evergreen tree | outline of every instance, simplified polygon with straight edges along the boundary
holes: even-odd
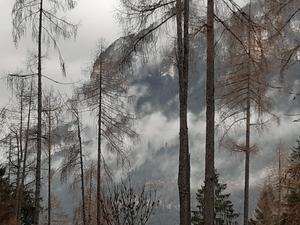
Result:
[[[10,183],[5,173],[6,168],[0,165],[0,224],[10,225],[14,225],[18,224],[23,225],[30,225],[33,223],[34,201],[32,194],[32,191],[24,190],[23,196],[24,200],[21,209],[20,221],[17,221],[16,213],[17,207],[17,190],[16,186]]]
[[[12,188],[9,184],[8,179],[5,179],[4,176],[5,172],[5,168],[4,167],[0,167],[0,221],[5,222],[8,224],[12,224],[16,223],[15,210],[15,208],[16,202],[14,198],[13,193],[11,190]]]
[[[223,184],[219,182],[219,175],[216,171],[214,176],[215,194],[215,224],[218,225],[226,225],[237,224],[236,220],[239,216],[239,214],[234,210],[233,205],[233,204],[230,199],[230,193],[223,193],[226,191],[227,185],[228,184]],[[201,186],[201,189],[198,190],[196,196],[197,194],[197,202],[198,200],[197,210],[192,212],[192,224],[199,225],[205,224],[204,223],[204,186]]]

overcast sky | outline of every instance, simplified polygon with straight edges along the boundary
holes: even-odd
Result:
[[[43,69],[45,74],[60,81],[68,82],[83,79],[83,71],[92,61],[97,42],[101,38],[105,38],[109,44],[110,43],[122,35],[121,29],[118,25],[115,15],[116,9],[119,8],[119,0],[79,0],[76,8],[67,14],[70,21],[80,24],[78,34],[76,40],[64,41],[60,41],[59,44],[64,58],[66,62],[68,75],[67,78],[63,78],[60,74],[57,54],[49,50],[48,59],[43,62]],[[9,72],[16,72],[23,69],[29,52],[36,51],[36,47],[32,45],[30,38],[23,38],[19,43],[18,48],[14,45],[12,37],[12,19],[11,12],[14,1],[12,0],[0,0],[0,77],[2,77]],[[3,88],[5,84],[2,78],[0,85],[1,90],[0,103],[7,100],[7,96]],[[245,0],[238,0],[239,4]],[[46,81],[47,84],[51,84]]]
[[[83,79],[83,71],[89,64],[92,60],[97,42],[101,38],[105,38],[109,44],[110,43],[122,34],[115,17],[115,11],[119,6],[118,0],[80,0],[76,8],[67,14],[68,19],[74,23],[79,23],[79,30],[76,40],[62,41],[58,42],[67,66],[67,78],[62,77],[59,69],[59,65],[57,59],[57,55],[54,51],[49,51],[48,58],[44,63],[43,69],[45,74],[60,81],[66,82],[71,81],[75,81]],[[15,72],[21,70],[25,67],[26,58],[29,52],[36,51],[36,47],[32,45],[30,38],[23,38],[19,43],[18,48],[14,45],[12,35],[12,19],[11,12],[14,1],[12,0],[0,0],[0,62],[1,90],[0,103],[7,102],[7,93],[4,88],[6,85],[4,81],[3,76],[9,72]],[[45,81],[48,85],[52,82]]]

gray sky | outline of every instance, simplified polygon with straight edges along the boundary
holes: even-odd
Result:
[[[79,0],[76,8],[67,14],[67,16],[71,22],[80,24],[78,35],[76,40],[59,41],[59,44],[64,58],[66,62],[68,75],[67,78],[63,78],[59,70],[59,64],[57,55],[54,51],[49,51],[48,58],[43,65],[44,74],[63,82],[75,81],[83,79],[83,71],[89,64],[92,60],[94,52],[96,48],[97,42],[100,38],[105,38],[109,44],[110,43],[120,36],[123,35],[115,17],[115,11],[119,6],[119,0]],[[25,67],[26,57],[28,53],[36,50],[36,48],[28,37],[21,40],[17,49],[14,44],[12,37],[12,21],[11,12],[14,1],[12,0],[0,0],[0,7],[0,76],[2,76],[9,72],[15,72],[21,70]],[[7,94],[4,90],[5,82],[0,82],[0,87],[2,91],[0,98],[0,103],[7,101]],[[239,0],[236,2],[246,2],[243,0]],[[47,80],[46,83],[52,85]]]
[[[67,14],[67,18],[74,23],[80,23],[77,39],[75,40],[60,41],[59,44],[67,66],[67,78],[62,77],[60,71],[56,53],[52,51],[49,51],[48,58],[44,63],[44,74],[63,82],[76,81],[83,78],[83,74],[82,70],[91,62],[97,42],[100,38],[105,38],[107,42],[111,42],[122,34],[114,16],[115,9],[118,7],[118,0],[111,0],[107,1],[101,0],[80,0],[76,8]],[[18,48],[15,47],[12,37],[12,21],[11,12],[14,1],[12,0],[0,0],[0,75],[1,77],[9,72],[15,72],[21,70],[25,67],[26,58],[28,53],[36,50],[31,41],[30,38],[23,38],[20,42]],[[7,94],[5,90],[5,80],[1,79],[0,87],[1,89],[0,103],[7,102]],[[52,83],[46,81],[47,85]]]

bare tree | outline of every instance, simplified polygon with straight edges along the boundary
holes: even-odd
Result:
[[[103,186],[104,188],[103,182],[107,179],[111,180],[111,177],[106,177],[102,175],[101,176],[101,187],[100,206],[98,209],[97,204],[98,206],[97,192],[97,171],[98,169],[96,163],[90,159],[90,163],[84,171],[85,197],[86,222],[86,224],[91,225],[95,225],[100,221],[101,224],[107,224],[104,220],[104,206],[103,193],[105,192]],[[83,204],[82,200],[81,200],[78,205],[79,206],[75,208],[74,213],[73,223],[76,225],[81,224],[82,219],[83,215],[81,211],[82,211]],[[99,217],[97,218],[97,212],[100,208],[101,211],[100,214],[98,212],[98,216],[100,215],[100,219]],[[102,164],[104,164],[104,162],[102,159]]]
[[[177,31],[176,35],[177,39],[177,61],[179,81],[179,100],[180,104],[179,109],[180,118],[179,145],[179,163],[178,182],[180,206],[180,225],[189,225],[191,220],[190,199],[190,164],[188,138],[187,115],[188,82],[189,62],[189,31],[190,9],[189,10],[190,1],[186,0],[182,2],[181,0],[173,1],[153,1],[145,3],[144,1],[134,1],[124,0],[123,4],[127,12],[125,15],[126,21],[131,22],[138,25],[137,37],[136,41],[133,39],[134,46],[143,46],[143,43],[147,43],[148,38],[155,38],[154,33],[162,26],[166,24],[172,17],[176,16]]]
[[[114,225],[121,225],[125,224],[132,225],[146,225],[157,206],[158,206],[159,202],[156,195],[156,191],[146,186],[141,187],[140,189],[132,187],[130,180],[128,183],[122,182],[119,184],[114,186],[109,196],[103,198],[105,203],[104,204],[104,220],[107,224]]]
[[[264,185],[258,201],[256,210],[255,211],[255,215],[257,222],[257,224],[275,224],[275,222],[276,216],[274,216],[275,200],[274,191],[271,183],[267,181]]]
[[[47,145],[48,165],[48,191],[47,224],[50,225],[52,224],[51,218],[52,220],[52,190],[51,192],[52,187],[51,183],[53,175],[53,171],[51,163],[52,155],[52,149],[55,144],[53,140],[54,139],[53,135],[53,131],[58,125],[61,120],[61,116],[63,111],[63,107],[61,102],[60,95],[56,94],[53,94],[54,90],[49,90],[49,93],[45,94],[44,93],[43,111],[45,114],[46,121],[45,121],[47,125],[44,127],[47,129],[45,133],[45,137],[47,142],[46,145]]]
[[[274,188],[277,193],[277,220],[277,224],[280,225],[282,222],[282,218],[283,212],[282,207],[284,203],[283,204],[284,187],[283,189],[284,172],[287,167],[288,159],[288,154],[287,149],[283,142],[281,140],[278,145],[276,147],[277,149],[275,158],[274,173],[273,184]]]
[[[72,171],[76,170],[78,163],[80,166],[80,177],[81,189],[81,193],[82,211],[81,209],[82,217],[82,221],[84,225],[86,224],[86,217],[85,194],[84,171],[84,162],[83,147],[84,143],[82,139],[82,123],[80,117],[79,105],[77,100],[73,99],[69,99],[68,104],[68,110],[71,114],[74,121],[73,122],[76,128],[74,132],[71,132],[71,140],[74,140],[70,144],[70,146],[63,146],[65,154],[64,162],[61,170],[62,174],[61,173],[62,180],[65,180],[68,175]],[[78,180],[73,181],[76,183]]]
[[[87,196],[88,212],[87,223],[88,225],[92,225],[92,219],[93,205],[93,193],[95,192],[94,189],[93,184],[94,176],[96,173],[94,166],[94,165],[93,161],[90,165],[90,166],[86,171],[86,175],[85,179],[87,186]]]
[[[291,159],[291,160],[285,172],[284,173],[284,178],[282,183],[284,186],[287,194],[285,195],[286,203],[282,206],[286,208],[285,209],[281,219],[285,224],[289,224],[294,225],[299,224],[300,220],[299,211],[300,213],[299,189],[300,191],[300,181],[299,183],[300,178],[299,173],[300,175],[300,163],[299,159]]]
[[[262,23],[265,27],[267,31],[267,35],[270,42],[270,46],[271,60],[275,63],[274,68],[280,71],[281,75],[292,65],[299,63],[299,59],[297,59],[297,53],[300,49],[300,37],[299,32],[294,24],[300,20],[300,9],[298,0],[291,0],[287,1],[281,0],[272,1],[268,0],[259,0],[258,3],[260,4],[263,17]]]
[[[277,146],[278,150],[276,157],[276,166],[275,170],[271,172],[267,178],[255,211],[255,219],[256,224],[260,225],[267,224],[283,224],[285,225],[290,224],[294,225],[299,224],[300,219],[299,214],[300,204],[299,195],[300,185],[299,180],[300,146],[298,140],[297,146],[293,147],[291,153],[289,157],[284,157],[284,149],[282,143]]]
[[[135,117],[128,111],[126,102],[128,99],[127,93],[128,87],[124,67],[122,71],[118,67],[118,61],[113,56],[119,53],[114,50],[113,44],[105,49],[102,41],[99,47],[99,52],[96,60],[93,65],[91,77],[91,80],[83,85],[79,90],[83,95],[83,99],[92,110],[97,112],[98,127],[97,131],[98,135],[97,138],[98,142],[97,151],[98,152],[97,163],[97,224],[100,224],[101,217],[101,180],[103,155],[102,150],[102,143],[106,143],[108,150],[116,153],[118,160],[121,159],[123,165],[127,160],[126,152],[128,146],[125,141],[127,137],[133,141],[137,138],[137,134],[130,128]]]
[[[34,83],[32,79],[31,79],[30,83],[30,87],[27,98],[28,108],[27,116],[27,120],[25,136],[25,142],[23,160],[23,167],[21,179],[21,185],[20,202],[21,200],[20,208],[22,208],[23,200],[23,194],[25,186],[26,171],[27,165],[28,151],[29,141],[29,137],[31,122],[31,114],[33,102],[34,95],[33,91]]]
[[[122,8],[118,14],[120,23],[124,25],[124,29],[126,37],[126,40],[121,48],[123,52],[120,62],[122,64],[129,63],[134,60],[134,56],[139,55],[142,59],[147,59],[149,51],[149,46],[153,46],[163,31],[164,30],[160,28],[166,28],[168,25],[176,15],[176,0],[151,0],[146,2],[142,0],[121,0]]]
[[[42,131],[42,42],[44,41],[49,45],[51,42],[59,54],[60,64],[63,74],[65,74],[65,67],[63,59],[57,44],[57,39],[55,38],[61,36],[64,38],[70,38],[76,35],[77,30],[77,26],[70,23],[64,19],[57,16],[57,12],[62,9],[65,10],[74,8],[75,4],[74,0],[66,1],[30,0],[16,0],[12,10],[13,22],[13,37],[16,44],[25,33],[28,27],[31,27],[32,35],[34,41],[37,41],[37,47],[38,51],[37,58],[37,64],[38,66],[37,73],[32,75],[37,75],[38,79],[37,86],[38,84],[38,98],[37,141],[37,153],[36,176],[36,188],[35,199],[36,211],[34,216],[35,220],[34,224],[38,225],[39,221],[40,203],[41,175],[41,167],[42,143],[41,139]]]
[[[263,38],[264,29],[251,18],[251,0],[247,7],[249,11],[243,15],[243,11],[239,11],[237,14],[233,14],[229,27],[231,33],[229,39],[228,57],[227,59],[228,63],[225,67],[225,73],[219,82],[220,94],[220,103],[219,107],[221,120],[220,124],[226,124],[224,128],[224,133],[221,138],[220,143],[227,148],[233,151],[241,152],[245,153],[245,173],[244,208],[244,224],[248,225],[249,201],[249,181],[250,159],[250,153],[256,149],[255,145],[251,145],[250,139],[251,135],[251,126],[261,129],[272,119],[278,120],[278,117],[271,112],[271,100],[266,96],[266,92],[271,86],[268,81],[269,68],[265,53],[268,47],[268,40]],[[241,126],[245,121],[245,144],[237,143],[229,133],[233,131],[235,126]],[[235,39],[231,38],[234,33]]]
[[[16,135],[16,132],[18,132],[17,136],[18,141],[17,146],[18,151],[17,155],[17,159],[16,186],[16,217],[18,221],[21,221],[21,211],[23,200],[24,184],[25,176],[26,176],[25,172],[28,168],[26,164],[27,157],[28,139],[28,133],[25,135],[23,131],[26,113],[25,110],[26,104],[30,103],[29,104],[28,120],[30,120],[31,101],[32,95],[32,83],[26,79],[15,76],[8,75],[7,81],[17,102],[17,109],[11,108],[10,123],[14,130],[11,134],[6,137],[10,139],[10,150],[9,161],[12,160],[11,156],[12,150],[11,145],[12,147],[11,137]],[[16,117],[19,117],[17,121],[18,125],[14,125],[15,123]],[[30,124],[27,120],[27,131],[29,128]],[[25,149],[23,147],[25,141]]]
[[[51,220],[50,218],[51,224],[55,225],[68,224],[69,224],[69,218],[67,213],[65,213],[63,207],[61,206],[61,202],[54,192],[51,196]],[[48,217],[47,213],[41,215],[41,225],[48,225]]]

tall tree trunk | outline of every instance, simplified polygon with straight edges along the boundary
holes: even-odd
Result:
[[[33,84],[31,81],[31,86],[30,93],[28,109],[27,122],[26,128],[25,141],[24,151],[23,162],[23,167],[21,180],[21,184],[20,203],[21,203],[20,208],[22,208],[23,200],[23,194],[25,187],[25,183],[26,169],[27,153],[29,138],[30,121],[31,113],[32,95],[33,88]]]
[[[91,214],[92,198],[92,169],[93,165],[92,167],[93,163],[91,166],[91,170],[89,176],[89,197],[88,212],[88,225],[89,225],[93,224],[91,222]]]
[[[214,42],[214,0],[208,0],[207,3],[207,67],[206,90],[206,133],[205,166],[205,183],[204,206],[204,225],[213,225],[215,218],[214,207],[215,201],[214,196],[214,139],[215,117],[214,89],[214,59],[215,55]]]
[[[50,104],[51,98],[51,94],[48,99],[48,225],[51,225],[51,102]]]
[[[280,145],[278,151],[278,213],[277,211],[278,218],[278,222],[277,220],[278,225],[282,224],[281,223],[281,206],[282,192],[281,177],[282,171],[281,173],[282,169],[281,154],[281,150],[282,144],[280,141]]]
[[[188,83],[189,44],[189,0],[184,0],[184,8],[180,0],[176,1],[176,2],[177,14],[176,13],[177,22],[177,37],[178,59],[179,86],[180,118],[180,130],[179,137],[180,135],[179,158],[178,183],[179,192],[180,210],[180,225],[191,225],[190,195],[190,165],[189,152],[188,137],[187,114]],[[183,33],[182,30],[182,10],[184,15],[183,28]]]
[[[99,96],[98,115],[98,151],[97,170],[97,225],[100,225],[101,223],[101,216],[102,218],[101,211],[101,167],[101,157],[102,153],[101,146],[101,123],[102,103],[102,59],[100,54],[100,61],[99,88]]]
[[[20,200],[21,193],[20,195],[21,189],[21,185],[20,178],[23,179],[20,177],[21,169],[21,163],[23,159],[23,141],[22,137],[23,133],[23,98],[24,88],[24,84],[23,82],[21,86],[20,103],[20,116],[19,139],[19,143],[20,155],[18,163],[17,189],[16,198],[17,196],[17,218],[18,224],[20,221],[20,213],[21,207],[20,209],[21,203],[20,204],[21,198]]]
[[[37,149],[36,170],[36,175],[35,180],[36,178],[35,191],[35,202],[34,221],[34,225],[38,225],[39,223],[40,207],[40,203],[41,181],[41,149],[42,117],[41,119],[42,113],[42,68],[42,64],[41,60],[42,60],[41,50],[42,34],[43,4],[43,0],[40,0],[39,18],[38,37],[38,113],[37,134]]]
[[[81,179],[81,186],[82,204],[82,215],[83,225],[86,225],[86,215],[85,198],[85,194],[84,177],[84,173],[83,156],[82,146],[81,131],[80,126],[79,115],[77,114],[77,130],[79,144],[80,162],[80,167],[81,175],[80,173]]]
[[[11,182],[11,162],[12,146],[12,138],[10,133],[9,138],[9,149],[8,162],[9,160],[8,165],[8,181]]]
[[[250,81],[251,71],[251,20],[251,0],[250,0],[249,7],[249,14],[248,35],[248,41],[247,39],[248,45],[248,55],[249,59],[248,66],[247,87],[247,93],[246,114],[246,134],[245,165],[245,178],[244,197],[244,225],[248,225],[249,215],[249,180],[250,160],[250,131],[251,133],[250,126],[251,114],[250,89],[250,85],[251,79]]]
[[[16,134],[17,150],[17,170],[16,185],[17,194],[16,196],[18,201],[18,194],[19,190],[18,192],[20,185],[20,174],[21,166],[20,149],[20,142],[19,135],[16,131],[15,135]],[[17,200],[16,215],[17,217],[18,211],[18,202]]]
[[[248,224],[248,220],[249,202],[249,171],[250,165],[249,167],[250,159],[250,97],[249,95],[247,100],[246,119],[246,139],[245,166],[245,178],[244,197],[244,225],[246,225]],[[250,89],[250,87],[247,88]],[[248,95],[250,94],[249,92]]]
[[[17,163],[16,180],[16,201],[17,199],[16,205],[16,209],[15,214],[16,212],[16,217],[18,220],[19,205],[19,201],[20,179],[21,163],[20,144],[20,140],[18,132],[15,132],[17,145]],[[19,221],[18,222],[19,224]]]

